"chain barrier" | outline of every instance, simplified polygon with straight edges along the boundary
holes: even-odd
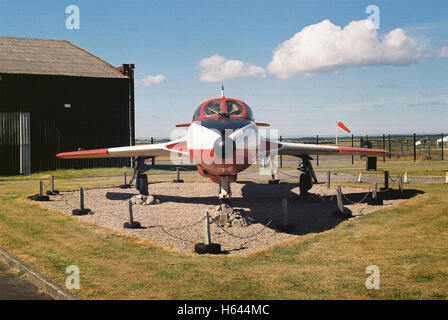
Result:
[[[252,238],[256,236],[266,229],[272,222],[272,219],[271,219],[264,225],[262,229],[250,235],[246,236],[239,236],[232,233],[226,230],[225,229],[225,228],[219,225],[216,221],[216,219],[213,219],[211,222],[213,223],[220,229],[225,233],[232,237],[239,239],[247,239]]]
[[[300,178],[300,176],[294,175],[289,174],[282,171],[277,170],[279,171],[278,172],[282,174],[287,176],[296,178]]]
[[[342,195],[345,200],[347,201],[351,204],[359,204],[365,201],[369,195],[371,191],[369,190],[366,194],[360,201],[356,202],[353,201],[349,199],[348,198],[346,195],[341,192]]]

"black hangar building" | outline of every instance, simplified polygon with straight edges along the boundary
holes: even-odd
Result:
[[[133,145],[135,144],[134,87],[133,73],[134,65],[125,63],[120,67],[115,67],[81,48],[65,40],[51,40],[5,37],[0,37],[0,175],[29,174],[33,172],[63,168],[80,168],[129,166],[130,162],[128,158],[93,159],[66,160],[58,159],[55,155],[60,152]]]

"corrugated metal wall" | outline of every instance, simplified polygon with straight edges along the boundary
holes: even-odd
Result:
[[[55,156],[58,152],[74,151],[80,149],[91,149],[129,145],[130,138],[129,119],[129,79],[108,79],[54,76],[20,75],[6,75],[2,74],[0,80],[0,113],[5,114],[0,120],[0,175],[15,175],[20,173],[20,159],[31,158],[31,172],[68,168],[116,167],[130,166],[130,158],[64,160],[60,159]],[[22,119],[22,126],[29,126],[30,137],[23,136],[22,147],[20,149],[20,131],[19,112],[29,113],[29,123],[25,125],[26,119]],[[71,108],[64,108],[65,104],[70,104]],[[26,161],[21,163],[27,165]]]
[[[0,112],[0,175],[6,175],[17,174],[20,170],[20,151],[19,120],[19,112]]]

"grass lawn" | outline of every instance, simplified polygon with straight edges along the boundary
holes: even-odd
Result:
[[[265,299],[448,299],[448,185],[405,185],[426,192],[396,207],[381,210],[352,221],[347,221],[330,230],[317,234],[309,234],[267,250],[244,257],[218,256],[196,256],[192,254],[178,254],[146,241],[121,235],[113,231],[78,221],[66,215],[41,208],[38,204],[26,200],[26,196],[36,192],[36,183],[31,181],[22,181],[8,184],[0,184],[0,245],[61,284],[65,285],[65,268],[70,265],[78,265],[81,273],[81,289],[72,292],[86,299]],[[377,265],[380,270],[380,290],[367,290],[365,286],[366,275],[365,270],[368,265]],[[87,179],[81,183],[86,188],[121,184],[119,176],[99,179]],[[76,182],[58,179],[56,183],[59,190],[71,190],[79,187]],[[187,182],[193,179],[186,177]]]

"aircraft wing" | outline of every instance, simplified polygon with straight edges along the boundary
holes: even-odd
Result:
[[[59,153],[56,156],[63,159],[72,159],[95,158],[127,157],[136,157],[140,156],[145,157],[149,157],[166,156],[175,153],[179,155],[188,155],[186,141],[186,137],[184,137],[179,139],[163,143],[139,145],[135,146],[129,146],[109,148],[90,150],[85,150]]]
[[[266,149],[273,150],[280,155],[291,155],[295,156],[314,155],[381,155],[385,155],[389,153],[388,151],[381,149],[374,149],[364,148],[350,147],[331,145],[312,144],[298,143],[286,142],[272,141],[266,140]]]
[[[358,148],[356,147],[334,146],[323,145],[313,144],[295,143],[285,142],[279,142],[278,154],[299,156],[304,155],[373,155],[385,155],[389,153],[388,151],[381,149]]]

